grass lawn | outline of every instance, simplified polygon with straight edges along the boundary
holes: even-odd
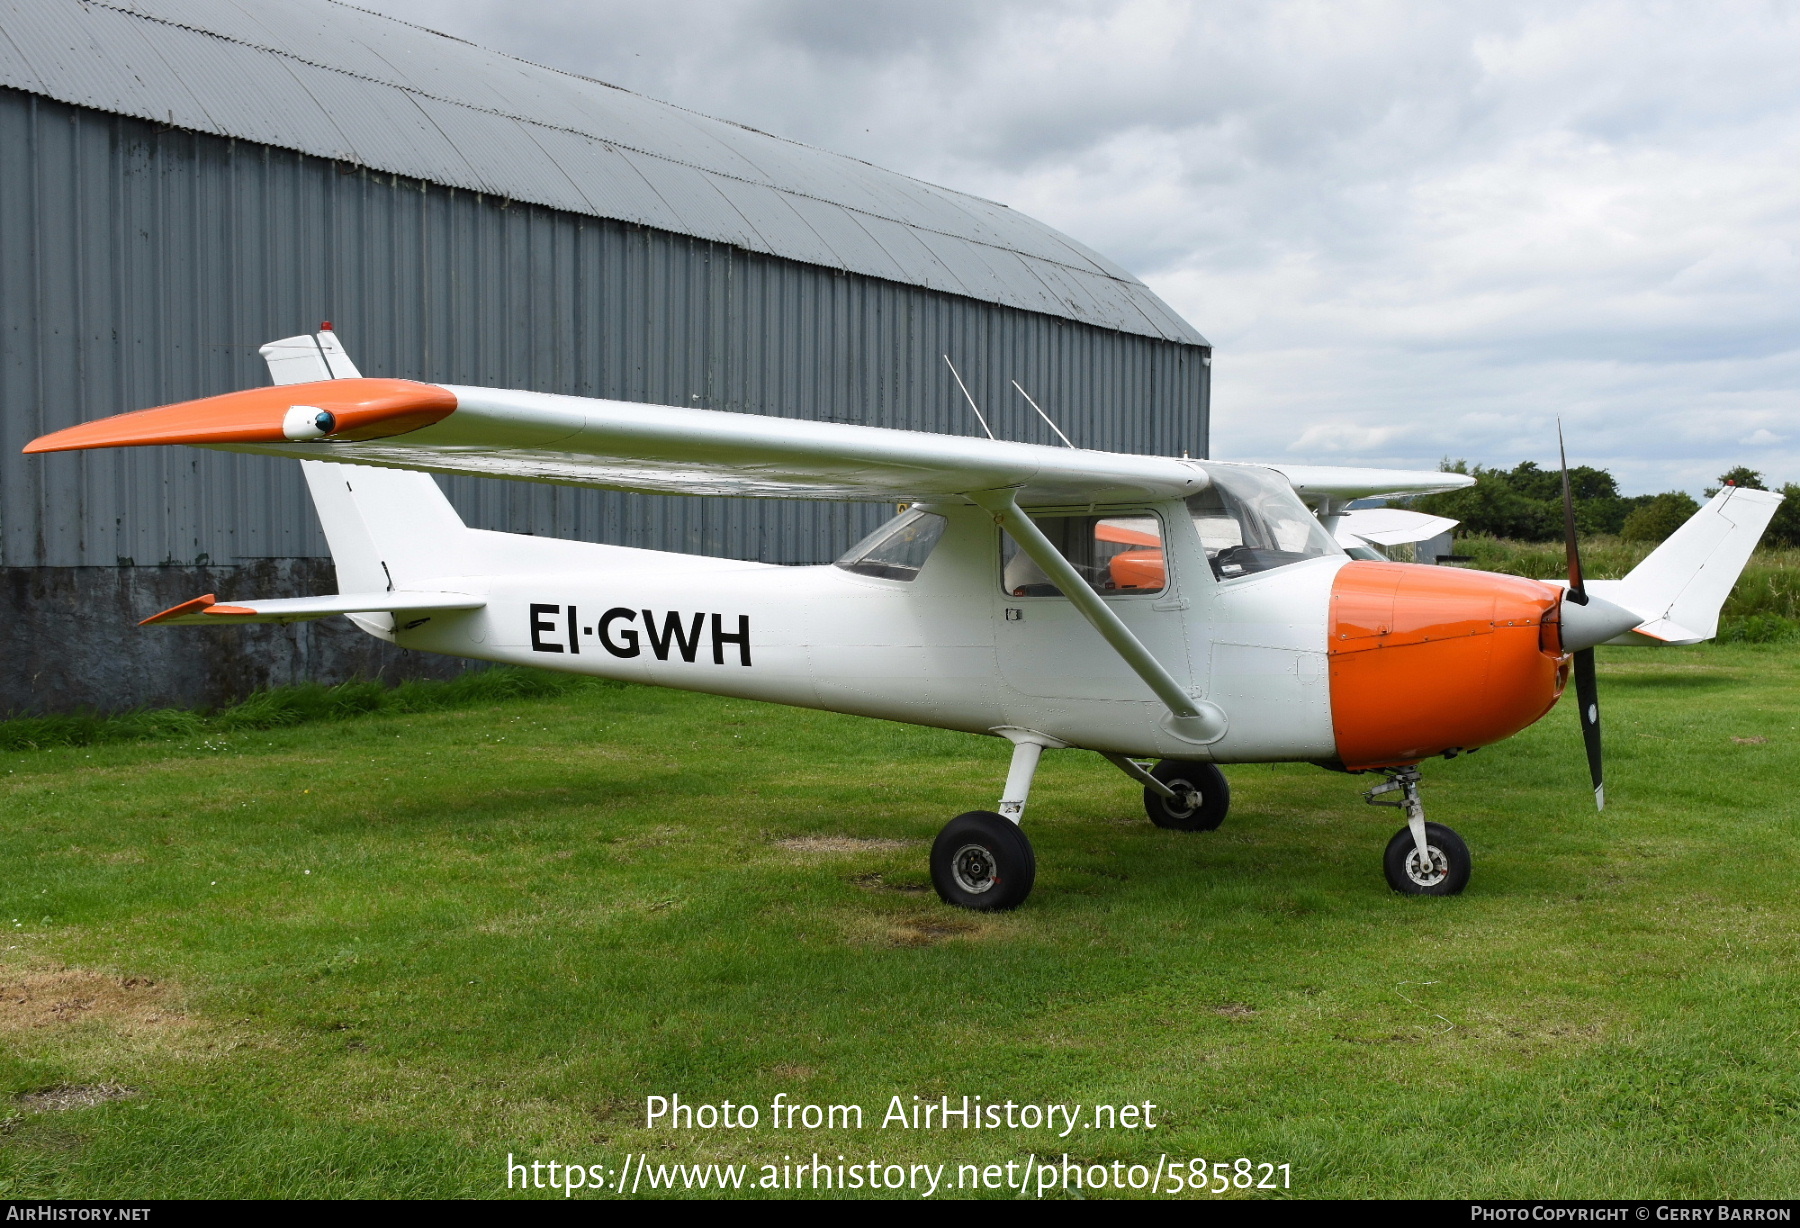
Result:
[[[1288,1163],[1295,1195],[1789,1197],[1800,1184],[1799,839],[1792,786],[1800,760],[1800,646],[1601,651],[1611,809],[1594,814],[1571,704],[1511,742],[1425,769],[1427,812],[1464,834],[1477,859],[1469,892],[1456,899],[1399,898],[1384,887],[1378,858],[1400,815],[1360,802],[1369,781],[1299,766],[1229,768],[1236,806],[1221,831],[1192,835],[1152,829],[1133,785],[1091,753],[1047,754],[1026,824],[1040,857],[1036,894],[1017,914],[984,917],[941,906],[926,885],[928,843],[946,818],[997,798],[1008,747],[996,741],[652,689],[602,686],[460,708],[0,753],[0,1082],[0,1193],[9,1196],[507,1196],[505,1157],[617,1167],[627,1152],[666,1162],[780,1163],[784,1155],[958,1165],[1049,1155],[1156,1165],[1159,1156]],[[1155,1106],[1156,1131],[880,1129],[892,1096]],[[762,1105],[757,1130],[644,1129],[645,1096]],[[779,1092],[793,1102],[863,1106],[863,1129],[772,1130],[766,1108]]]

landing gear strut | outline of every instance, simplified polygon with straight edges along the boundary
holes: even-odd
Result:
[[[1175,796],[1171,798],[1150,787],[1144,790],[1144,802],[1147,815],[1156,826],[1179,831],[1209,831],[1217,829],[1223,822],[1230,808],[1230,788],[1222,772],[1212,763],[1195,761],[1163,760],[1150,773],[1155,779],[1170,787]]]
[[[1426,821],[1418,789],[1420,774],[1416,767],[1385,769],[1388,781],[1369,790],[1364,799],[1371,804],[1403,808],[1409,822],[1388,842],[1383,861],[1385,878],[1392,889],[1403,894],[1444,896],[1458,894],[1467,886],[1473,862],[1465,842],[1450,828]],[[1401,800],[1384,800],[1381,795],[1397,791],[1402,794]]]
[[[1103,757],[1144,786],[1144,803],[1147,815],[1155,825],[1167,829],[1187,831],[1210,831],[1219,827],[1230,809],[1230,791],[1228,783],[1216,765],[1206,762],[1175,760],[1162,760],[1150,769],[1123,755],[1102,751]]]
[[[999,811],[971,811],[958,816],[944,827],[934,843],[930,859],[932,882],[943,902],[973,910],[998,911],[1016,908],[1029,896],[1035,881],[1035,853],[1020,826],[1042,750],[1062,748],[1065,744],[1032,731],[1007,727],[993,730],[1014,742],[1014,750]]]

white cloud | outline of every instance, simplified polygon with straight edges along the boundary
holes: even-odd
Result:
[[[1418,465],[1449,455],[1492,463],[1550,459],[1559,415],[1580,461],[1611,466],[1628,489],[1699,488],[1736,462],[1800,481],[1800,450],[1789,444],[1800,396],[1800,7],[1769,3],[1360,3],[1132,0],[840,3],[829,0],[696,0],[504,3],[495,0],[376,0],[376,7],[496,48],[1003,201],[1049,222],[1135,271],[1215,342],[1215,455]]]

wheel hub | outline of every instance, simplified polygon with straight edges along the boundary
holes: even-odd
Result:
[[[971,894],[981,894],[989,890],[999,882],[996,860],[991,850],[977,844],[967,844],[957,850],[951,861],[952,875],[961,889]]]
[[[1447,857],[1435,846],[1427,845],[1428,861],[1423,863],[1416,847],[1409,852],[1405,866],[1409,879],[1418,886],[1427,888],[1436,886],[1448,878],[1449,868]]]

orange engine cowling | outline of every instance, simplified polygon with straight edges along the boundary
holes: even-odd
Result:
[[[1338,571],[1332,593],[1329,654],[1332,719],[1340,760],[1349,768],[1405,765],[1455,748],[1474,748],[1494,743],[1534,723],[1552,708],[1568,678],[1569,662],[1554,631],[1561,594],[1556,588],[1532,580],[1445,567],[1355,560]]]

